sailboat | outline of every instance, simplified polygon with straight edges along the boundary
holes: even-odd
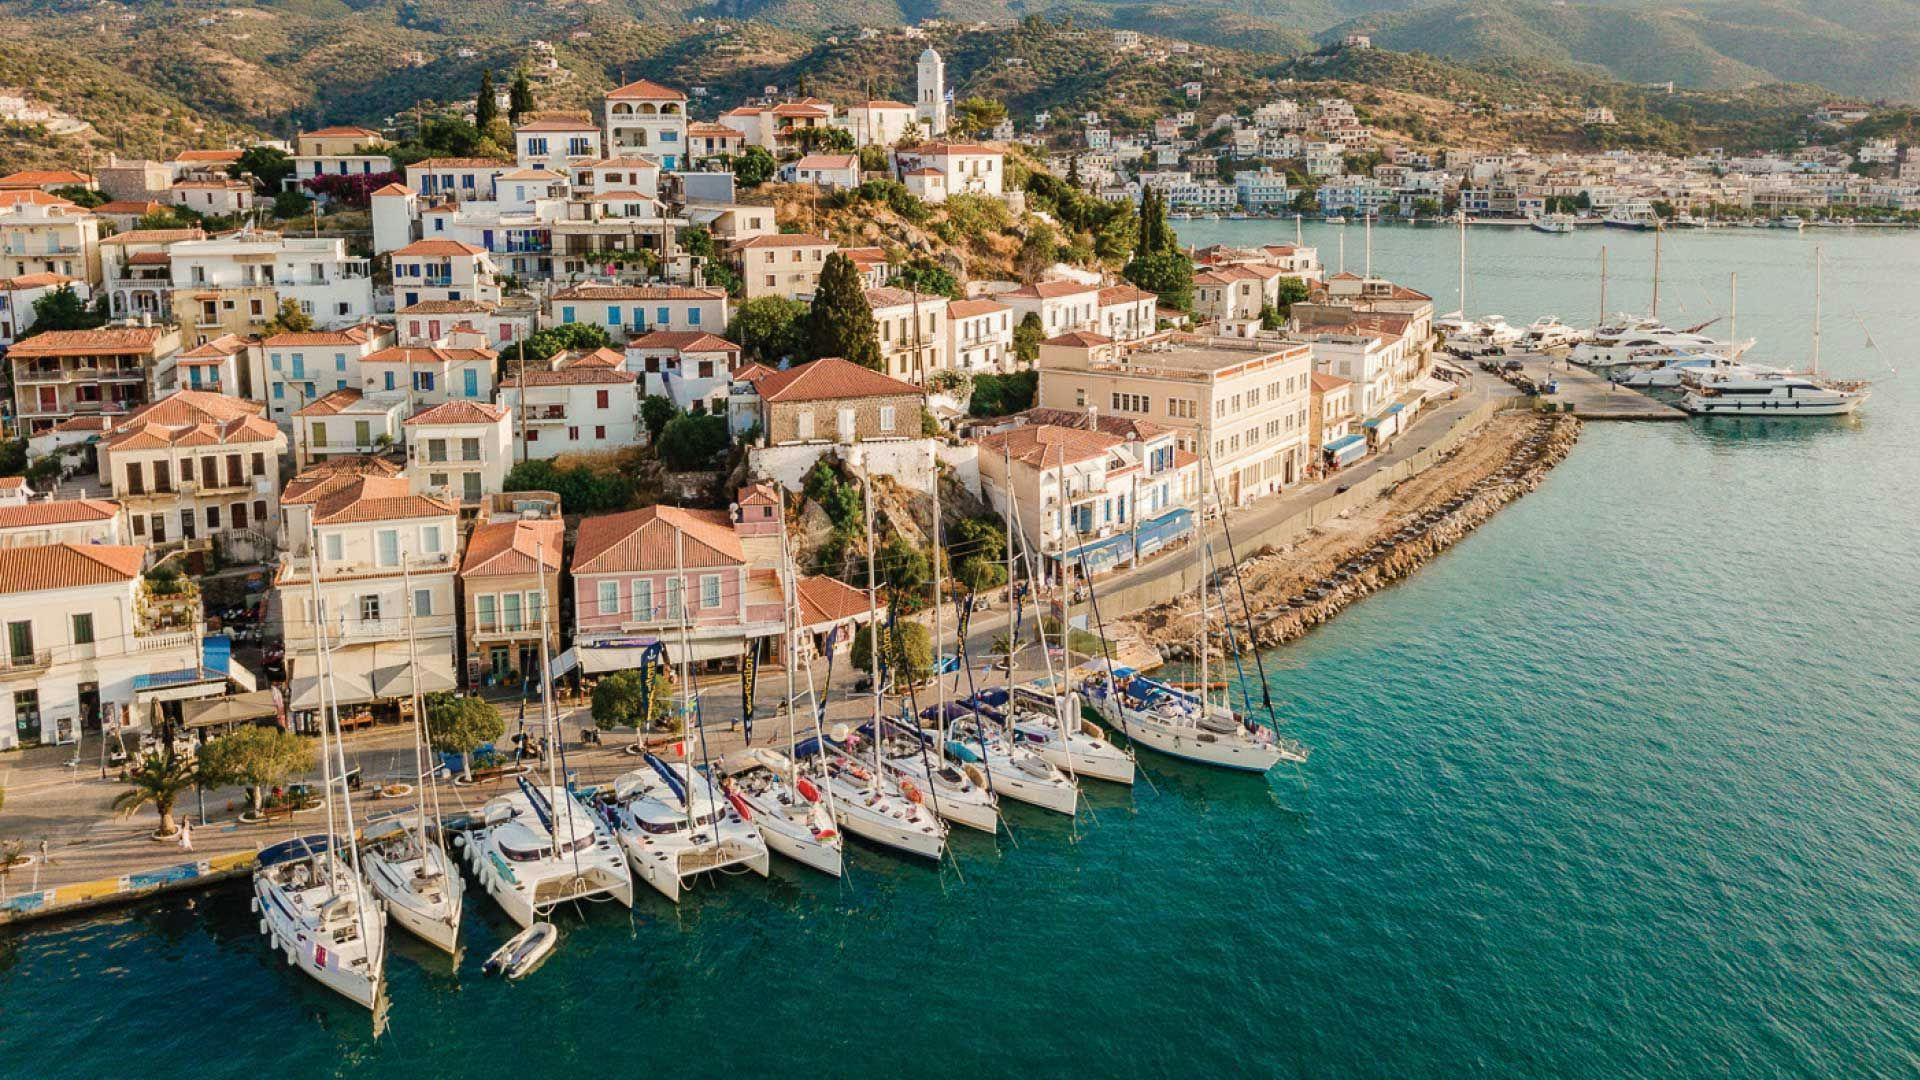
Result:
[[[464,885],[441,841],[441,817],[436,776],[426,744],[424,710],[412,627],[415,614],[408,565],[403,559],[403,592],[407,599],[409,666],[412,694],[415,771],[420,797],[414,816],[395,816],[370,825],[364,836],[363,852],[371,884],[390,915],[400,926],[445,952],[455,953],[463,905]]]
[[[297,837],[260,851],[254,876],[252,908],[259,916],[259,929],[287,960],[321,984],[367,1008],[376,1009],[384,983],[386,921],[362,873],[343,753],[326,631],[326,611],[318,590],[317,536],[311,541],[314,554],[311,576],[323,792],[328,828],[324,835]],[[333,795],[339,787],[340,816],[337,821]]]
[[[852,834],[905,853],[938,860],[945,849],[947,828],[925,803],[924,793],[909,797],[883,768],[879,740],[869,740],[872,756],[863,759],[845,751],[850,733],[840,724],[827,736],[817,736],[801,741],[795,748],[795,758],[802,763],[803,776],[817,785],[830,788],[832,809],[841,828]],[[868,553],[868,621],[873,720],[877,724],[883,716],[877,605],[872,496],[862,456],[857,451],[855,464],[861,476]]]
[[[908,798],[924,797],[937,816],[951,823],[990,833],[998,832],[999,814],[997,800],[984,773],[977,765],[948,762],[936,737],[913,725],[884,719],[877,723],[862,724],[857,731],[863,739],[879,739],[878,754],[880,767]]]
[[[834,821],[831,789],[801,777],[791,750],[798,742],[797,724],[796,669],[801,660],[798,639],[800,632],[796,571],[788,545],[784,512],[780,515],[785,605],[788,754],[770,748],[753,746],[726,756],[721,763],[722,787],[729,797],[744,803],[742,811],[758,830],[769,850],[839,878],[843,869],[843,838]],[[808,711],[813,720],[815,736],[819,736],[819,715],[815,703],[810,659],[806,675]]]
[[[463,838],[468,865],[484,888],[516,923],[525,928],[564,902],[608,896],[631,908],[633,901],[632,882],[626,859],[606,824],[557,774],[557,749],[549,749],[547,783],[538,786],[525,776],[517,777],[517,790],[495,797],[482,807],[478,826]],[[542,706],[550,748],[559,747],[558,727],[552,705],[547,604],[541,604],[541,676]]]

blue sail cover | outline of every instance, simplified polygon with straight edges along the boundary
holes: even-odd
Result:
[[[543,792],[531,784],[525,776],[516,777],[519,788],[526,797],[544,827],[551,833],[553,829],[554,822],[551,805]]]
[[[666,762],[654,754],[649,753],[644,756],[646,761],[664,781],[684,805],[689,801],[686,787],[679,776],[670,768]]]

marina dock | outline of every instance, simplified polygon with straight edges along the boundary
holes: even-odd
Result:
[[[1550,354],[1515,354],[1495,360],[1518,359],[1524,366],[1524,375],[1536,384],[1557,383],[1556,393],[1542,396],[1540,400],[1562,407],[1570,403],[1574,415],[1584,420],[1669,421],[1686,420],[1687,414],[1678,408],[1664,403],[1645,393],[1610,382],[1604,374],[1569,363],[1564,357]]]

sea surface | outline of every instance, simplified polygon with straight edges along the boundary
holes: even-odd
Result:
[[[1741,335],[1759,337],[1756,358],[1805,362],[1814,245],[1825,247],[1826,368],[1876,381],[1876,394],[1857,419],[1594,425],[1547,482],[1429,567],[1263,662],[1311,764],[1261,777],[1221,774],[1144,755],[1137,791],[1091,788],[1095,817],[1079,824],[1013,808],[1014,841],[958,836],[958,868],[937,872],[860,846],[841,884],[777,862],[773,879],[732,878],[700,889],[676,910],[644,891],[634,912],[606,904],[562,917],[563,945],[542,970],[513,986],[481,978],[478,965],[509,924],[473,889],[460,967],[395,934],[386,1031],[289,969],[261,943],[241,884],[0,938],[0,1074],[21,1077],[537,1077],[568,1066],[600,1076],[1266,1076],[1361,1077],[1912,1076],[1920,1072],[1920,392],[1920,236],[1906,231],[1681,233],[1667,239],[1662,314],[1679,324],[1721,315],[1737,270]],[[1610,248],[1610,309],[1647,307],[1650,236],[1473,231],[1468,307],[1525,323],[1546,312],[1585,324],[1598,314],[1597,252]],[[1456,234],[1444,228],[1381,227],[1373,233],[1373,267],[1455,306]],[[1187,242],[1290,240],[1292,223],[1181,223]],[[1346,227],[1346,265],[1364,265],[1362,229]],[[1338,228],[1308,226],[1332,265]]]

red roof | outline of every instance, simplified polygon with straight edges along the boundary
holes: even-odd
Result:
[[[687,101],[685,93],[646,79],[641,79],[608,92],[606,96],[609,100],[656,100]]]
[[[869,614],[868,598],[864,592],[829,576],[806,576],[798,579],[795,588],[803,626],[810,628],[835,623]]]
[[[660,285],[654,286],[628,286],[599,283],[586,283],[555,291],[553,299],[614,300],[667,300],[682,299],[705,300],[724,300],[727,294],[722,288]]]
[[[656,330],[626,343],[629,349],[669,349],[683,353],[706,352],[741,352],[741,346],[710,333],[699,331],[664,331]]]
[[[133,580],[141,571],[147,551],[145,547],[63,543],[52,545],[0,549],[0,592],[9,594],[122,583]]]
[[[38,527],[110,520],[118,515],[120,506],[108,500],[80,499],[40,501],[0,507],[0,529]]]
[[[425,408],[403,422],[405,426],[428,426],[482,424],[491,424],[500,421],[506,414],[507,410],[494,404],[462,400],[456,400]]]
[[[1007,456],[1037,468],[1048,468],[1102,458],[1110,450],[1127,441],[1117,436],[1075,428],[1046,425],[1027,425],[988,435],[977,440],[982,455],[997,458]]]
[[[1100,286],[1070,281],[1047,281],[1030,284],[997,295],[1003,298],[1042,299],[1052,299],[1100,291]]]
[[[504,377],[501,388],[503,392],[528,387],[542,387],[580,385],[613,385],[636,382],[636,376],[633,372],[589,362],[575,364],[553,370],[531,369]]]
[[[319,524],[341,524],[454,515],[458,510],[451,504],[428,496],[410,494],[408,480],[401,476],[372,476],[356,475],[330,487],[313,498],[315,522]]]
[[[948,314],[950,319],[958,319],[969,318],[1012,310],[1008,305],[989,299],[951,300],[948,305]]]
[[[112,451],[154,449],[172,446],[204,446],[277,441],[281,436],[280,428],[263,416],[264,405],[216,393],[183,389],[135,410],[108,434],[105,446]]]
[[[735,243],[732,249],[737,250],[765,248],[781,248],[811,246],[833,246],[833,241],[825,237],[811,234],[765,234]]]
[[[429,347],[390,347],[373,352],[363,358],[363,362],[376,363],[434,364],[478,360],[492,361],[496,355],[492,350],[481,348],[445,348],[433,346]]]
[[[10,358],[28,357],[151,353],[170,332],[165,328],[156,326],[128,326],[83,330],[51,330],[15,344],[9,352]]]
[[[690,509],[668,506],[653,506],[630,512],[584,519],[579,525],[571,571],[576,575],[599,573],[672,570],[677,566],[694,567],[736,566],[745,564],[744,550],[725,511]]]
[[[866,397],[919,396],[924,393],[920,387],[888,376],[837,357],[827,357],[781,371],[755,377],[758,393],[767,402],[783,403],[849,399]]]
[[[462,241],[443,239],[428,239],[414,242],[392,252],[394,257],[476,255],[483,254],[485,249]]]
[[[531,575],[545,570],[558,571],[561,565],[564,523],[556,519],[544,519],[485,523],[476,526],[469,538],[460,574],[465,577],[486,576]]]
[[[1113,339],[1100,334],[1083,331],[1071,331],[1046,340],[1041,344],[1068,347],[1090,348],[1113,343]]]

